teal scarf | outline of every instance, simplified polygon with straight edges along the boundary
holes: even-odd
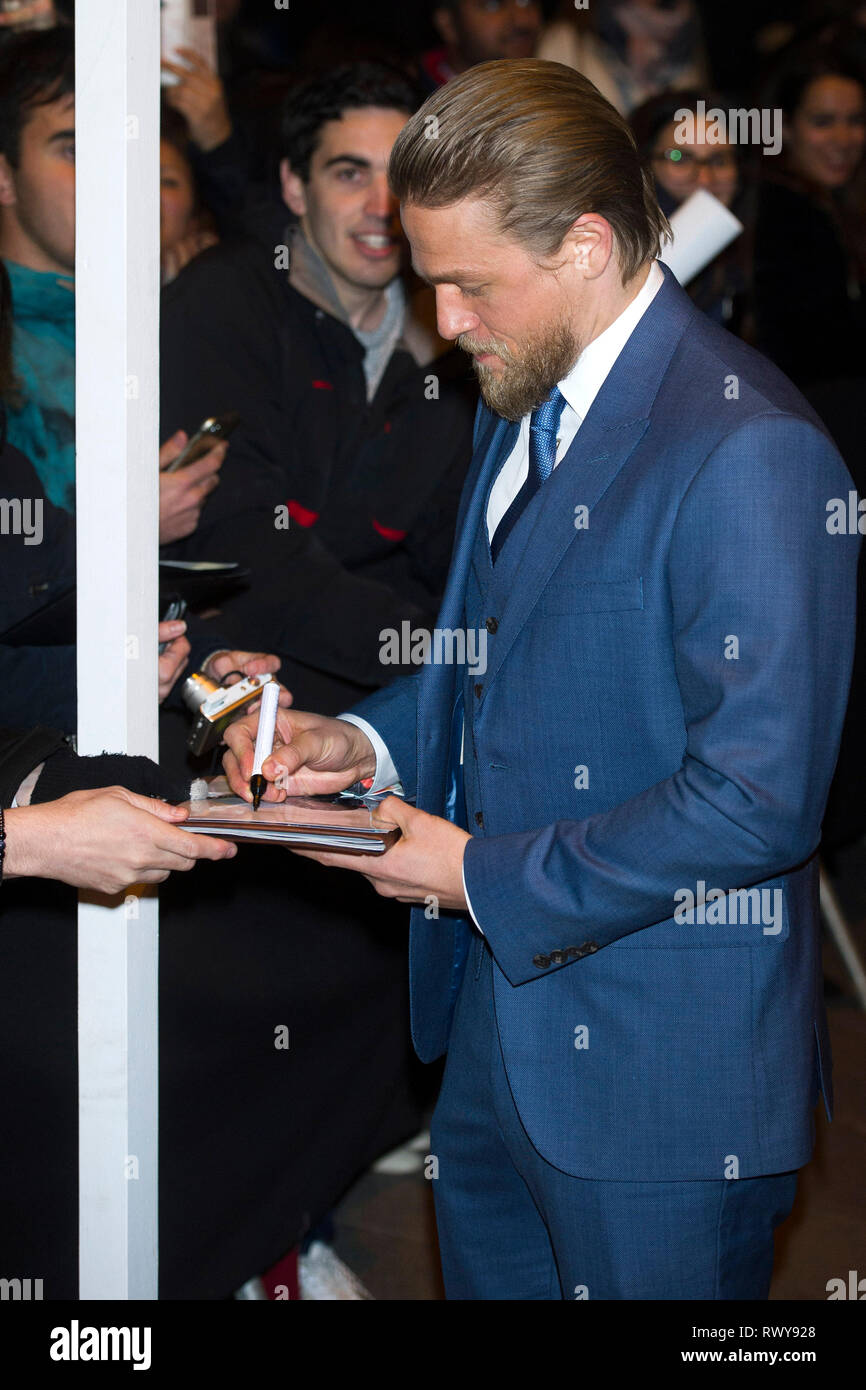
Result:
[[[12,289],[14,327],[13,336],[14,369],[21,389],[21,408],[8,410],[8,441],[30,459],[52,504],[73,514],[75,503],[75,299],[73,278],[35,271],[12,262],[6,262]]]

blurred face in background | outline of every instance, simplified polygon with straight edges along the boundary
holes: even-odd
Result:
[[[535,0],[461,0],[456,8],[442,7],[434,12],[434,23],[444,41],[467,67],[486,61],[505,58],[517,59],[532,57],[540,31],[542,20],[541,5]]]
[[[398,274],[405,248],[397,201],[388,187],[387,165],[392,146],[409,115],[387,108],[348,109],[339,120],[326,122],[320,130],[307,181],[302,180],[284,159],[280,170],[285,203],[299,219],[304,236],[326,264],[342,301],[360,291],[383,289]]]
[[[827,190],[839,189],[849,182],[862,158],[866,141],[866,94],[858,82],[846,76],[826,75],[817,78],[808,85],[793,116],[785,122],[784,149],[790,167],[809,182]]]
[[[33,107],[22,127],[17,165],[13,168],[4,157],[0,157],[0,244],[6,258],[38,271],[73,274],[75,266],[75,100],[71,94],[54,101]]]
[[[726,206],[730,206],[736,192],[738,180],[738,168],[735,148],[728,143],[706,143],[707,121],[694,119],[695,140],[680,142],[675,138],[679,125],[673,122],[659,132],[654,141],[651,158],[654,175],[660,186],[679,204],[699,188],[706,189]]]
[[[160,244],[163,252],[171,248],[186,237],[193,228],[196,199],[191,167],[178,149],[166,140],[162,140],[160,146]]]

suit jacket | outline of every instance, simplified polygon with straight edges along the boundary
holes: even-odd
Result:
[[[819,1087],[831,1112],[830,1059],[820,981],[816,849],[845,708],[853,646],[857,535],[831,533],[827,503],[848,496],[850,477],[812,409],[774,366],[699,314],[665,267],[665,281],[607,377],[565,458],[529,504],[492,568],[484,518],[491,485],[518,432],[482,406],[439,627],[487,632],[486,670],[433,663],[354,707],[383,735],[408,792],[424,810],[443,815],[453,788],[454,724],[465,706],[465,875],[470,901],[493,954],[496,1016],[505,1067],[523,1124],[539,1153],[567,1172],[596,1180],[694,1180],[788,1171],[808,1161]],[[431,919],[415,909],[410,949],[415,1048],[427,1061],[444,1051],[472,925],[454,913]],[[685,890],[710,901],[682,922]]]

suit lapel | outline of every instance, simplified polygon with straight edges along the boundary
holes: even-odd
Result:
[[[475,455],[459,511],[455,547],[438,621],[443,629],[459,629],[464,626],[467,577],[478,527],[485,526],[484,511],[488,492],[499,465],[513,447],[520,426],[506,421],[481,406],[477,426]],[[455,696],[455,682],[462,680],[462,668],[443,663],[426,665],[421,674],[418,723],[419,733],[418,763],[419,769],[418,792],[419,804],[438,805],[442,796],[448,759],[447,741],[451,727]]]
[[[493,569],[489,606],[499,623],[484,682],[484,698],[509,651],[570,545],[578,543],[581,531],[575,527],[575,506],[584,505],[590,515],[627,461],[648,428],[650,413],[663,377],[690,317],[697,311],[664,265],[665,281],[631,335],[599,391],[568,452],[522,516]]]
[[[462,625],[467,573],[479,528],[486,530],[485,516],[487,499],[499,466],[513,449],[519,430],[519,423],[510,423],[482,407],[483,414],[479,419],[479,430],[475,462],[465,491],[458,518],[455,548],[439,619],[443,627],[456,627]]]

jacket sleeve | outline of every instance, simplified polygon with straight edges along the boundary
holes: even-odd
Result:
[[[412,675],[405,676],[353,706],[348,712],[367,721],[381,737],[396,767],[405,797],[413,800],[417,792],[418,699],[420,672]]]
[[[32,646],[16,647],[0,645],[0,669],[4,691],[2,705],[3,718],[13,727],[27,728],[35,717],[71,733],[76,727],[76,650],[73,644],[58,646]]]
[[[680,506],[670,541],[668,570],[674,655],[686,729],[686,753],[674,774],[610,810],[579,821],[565,820],[523,833],[473,838],[465,847],[465,880],[473,910],[499,964],[513,985],[539,977],[532,956],[592,942],[599,948],[675,915],[675,890],[701,879],[724,890],[752,885],[788,871],[810,857],[818,845],[825,801],[837,754],[852,664],[858,536],[829,533],[827,500],[846,497],[851,482],[837,453],[817,427],[790,417],[768,415],[737,429],[704,460]],[[739,659],[721,659],[726,633],[739,635]]]
[[[63,734],[57,730],[38,726],[30,729],[18,728],[0,728],[0,806],[6,808],[10,806],[21,784],[36,767],[55,752],[67,746]]]
[[[81,756],[75,753],[67,736],[58,730],[43,726],[30,728],[0,728],[0,806],[9,807],[23,781],[41,763],[45,764],[32,794],[31,804],[39,804],[59,798],[70,792],[119,785],[146,796],[180,800],[188,795],[189,778],[184,774],[173,776],[164,773],[156,763],[145,757],[108,753],[92,756]]]

